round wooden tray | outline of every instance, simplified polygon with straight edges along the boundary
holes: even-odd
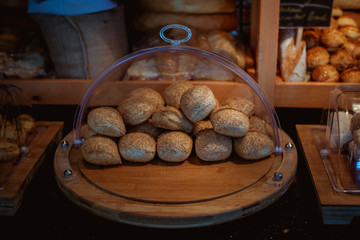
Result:
[[[284,194],[292,182],[297,166],[297,151],[294,144],[287,134],[282,131],[282,139],[284,147],[283,158],[274,156],[255,162],[244,161],[235,156],[231,156],[229,160],[213,163],[207,163],[197,159],[194,153],[187,161],[180,163],[167,163],[156,158],[147,164],[134,164],[123,161],[123,165],[107,167],[101,167],[89,164],[84,161],[79,148],[73,147],[73,132],[69,133],[58,147],[55,156],[54,167],[57,181],[61,189],[68,198],[81,207],[95,214],[115,221],[142,226],[165,228],[180,228],[211,225],[225,222],[252,214],[268,206]],[[279,172],[283,175],[281,179],[274,179],[275,172]],[[292,148],[286,148],[285,144],[292,143]]]

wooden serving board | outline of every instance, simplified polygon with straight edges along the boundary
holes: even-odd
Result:
[[[89,164],[84,161],[79,148],[73,147],[73,133],[69,133],[64,140],[70,142],[67,147],[59,145],[55,155],[54,167],[57,181],[64,194],[79,206],[99,216],[120,222],[143,226],[165,228],[177,228],[212,225],[221,223],[252,214],[266,207],[282,196],[291,184],[297,168],[297,151],[295,147],[291,149],[284,149],[283,158],[274,155],[266,159],[255,162],[244,161],[233,155],[225,161],[213,163],[207,163],[200,160],[193,154],[184,163],[167,163],[158,159],[153,159],[150,163],[137,164],[124,161],[122,165],[107,167],[101,167]],[[284,177],[279,181],[274,181],[273,174],[280,169]],[[288,135],[282,132],[283,145],[292,142]]]
[[[36,131],[31,141],[28,146],[30,151],[25,156],[18,160],[9,162],[0,162],[0,215],[7,215],[9,216],[14,215],[21,204],[24,191],[31,180],[35,175],[39,167],[49,151],[54,150],[55,146],[57,146],[62,138],[63,122],[48,122],[38,121],[36,124]]]
[[[320,207],[322,212],[323,222],[326,224],[349,224],[355,216],[360,216],[360,195],[358,194],[343,193],[334,190],[322,160],[318,149],[316,145],[311,131],[315,129],[324,129],[326,126],[314,125],[296,125],[297,132],[305,157],[308,167],[310,171],[315,189],[317,194]]]

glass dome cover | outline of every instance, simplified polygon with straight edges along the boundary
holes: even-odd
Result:
[[[228,98],[240,96],[253,102],[255,106],[253,115],[258,117],[266,123],[268,135],[273,140],[274,146],[272,157],[264,171],[239,187],[235,187],[229,190],[225,188],[223,192],[212,195],[201,196],[190,199],[164,199],[160,200],[122,192],[115,186],[103,186],[85,169],[86,165],[79,163],[79,167],[85,177],[96,186],[107,191],[119,196],[146,202],[161,202],[178,203],[200,201],[216,198],[245,189],[265,176],[273,166],[276,159],[282,162],[283,154],[280,124],[276,113],[269,100],[256,82],[233,62],[227,58],[211,52],[188,46],[179,46],[191,38],[191,31],[186,27],[179,25],[169,25],[162,29],[160,35],[165,41],[170,42],[171,46],[160,46],[137,51],[122,58],[109,67],[95,78],[83,96],[79,105],[74,119],[73,134],[74,148],[81,147],[86,134],[87,115],[91,109],[104,106],[116,108],[125,98],[128,93],[140,86],[153,88],[161,94],[166,87],[178,80],[188,80],[195,85],[205,85],[209,87],[220,104]],[[172,40],[163,36],[170,28],[180,28],[189,34],[186,38],[178,40]],[[192,162],[197,164],[196,157],[194,153],[190,158]],[[141,76],[134,74],[134,69],[141,70]],[[152,165],[162,166],[163,163],[153,163]],[[253,163],[254,167],[263,160]],[[149,76],[149,79],[144,79],[144,75]],[[129,164],[123,160],[123,165]],[[156,68],[156,74],[153,73]]]

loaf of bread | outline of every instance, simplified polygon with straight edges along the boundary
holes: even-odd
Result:
[[[157,153],[159,158],[165,161],[172,162],[178,162],[185,161],[190,155],[192,151],[193,143],[192,138],[184,132],[176,131],[170,131],[162,134],[158,137],[157,142]]]
[[[92,136],[86,139],[85,139],[81,146],[81,151],[83,156],[86,161],[92,164],[99,165],[113,165],[122,164],[120,155],[118,149],[117,144],[111,139],[107,137],[101,136]]]
[[[195,142],[195,152],[199,159],[206,161],[217,161],[226,159],[231,155],[232,151],[232,141],[230,137],[217,133],[211,129],[207,129],[199,132],[196,137]]]
[[[299,47],[296,46],[295,39],[295,34],[294,30],[283,30],[279,37],[279,54],[280,72],[282,77],[284,81],[297,82],[304,81],[306,73],[306,50],[305,41],[301,41]]]
[[[119,112],[115,109],[111,107],[99,107],[90,111],[87,117],[87,122],[90,128],[95,132],[102,135],[113,137],[119,137],[124,135],[126,131],[125,125],[123,121],[122,117]]]
[[[138,132],[129,133],[124,136],[120,139],[118,144],[121,157],[127,161],[136,162],[148,162],[152,160],[155,156],[156,152],[156,142],[154,138],[147,134]]]

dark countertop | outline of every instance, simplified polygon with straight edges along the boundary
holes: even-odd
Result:
[[[1,239],[18,239],[22,237],[39,237],[51,239],[99,239],[122,238],[140,239],[154,237],[158,239],[282,239],[359,239],[360,218],[356,217],[350,225],[323,225],[316,194],[312,185],[312,181],[300,148],[295,129],[295,124],[319,124],[322,113],[322,109],[289,109],[283,108],[276,109],[281,123],[282,129],[290,135],[297,147],[299,155],[297,173],[293,183],[288,190],[278,201],[266,208],[250,216],[240,219],[214,226],[183,229],[157,229],[140,227],[114,222],[94,215],[77,206],[65,197],[57,185],[53,170],[53,156],[47,156],[36,175],[29,184],[24,194],[23,201],[17,213],[10,217],[0,216],[0,232]],[[73,118],[76,106],[34,106],[34,115],[37,120],[43,120],[47,121],[56,120],[64,121],[64,135],[72,130]]]

